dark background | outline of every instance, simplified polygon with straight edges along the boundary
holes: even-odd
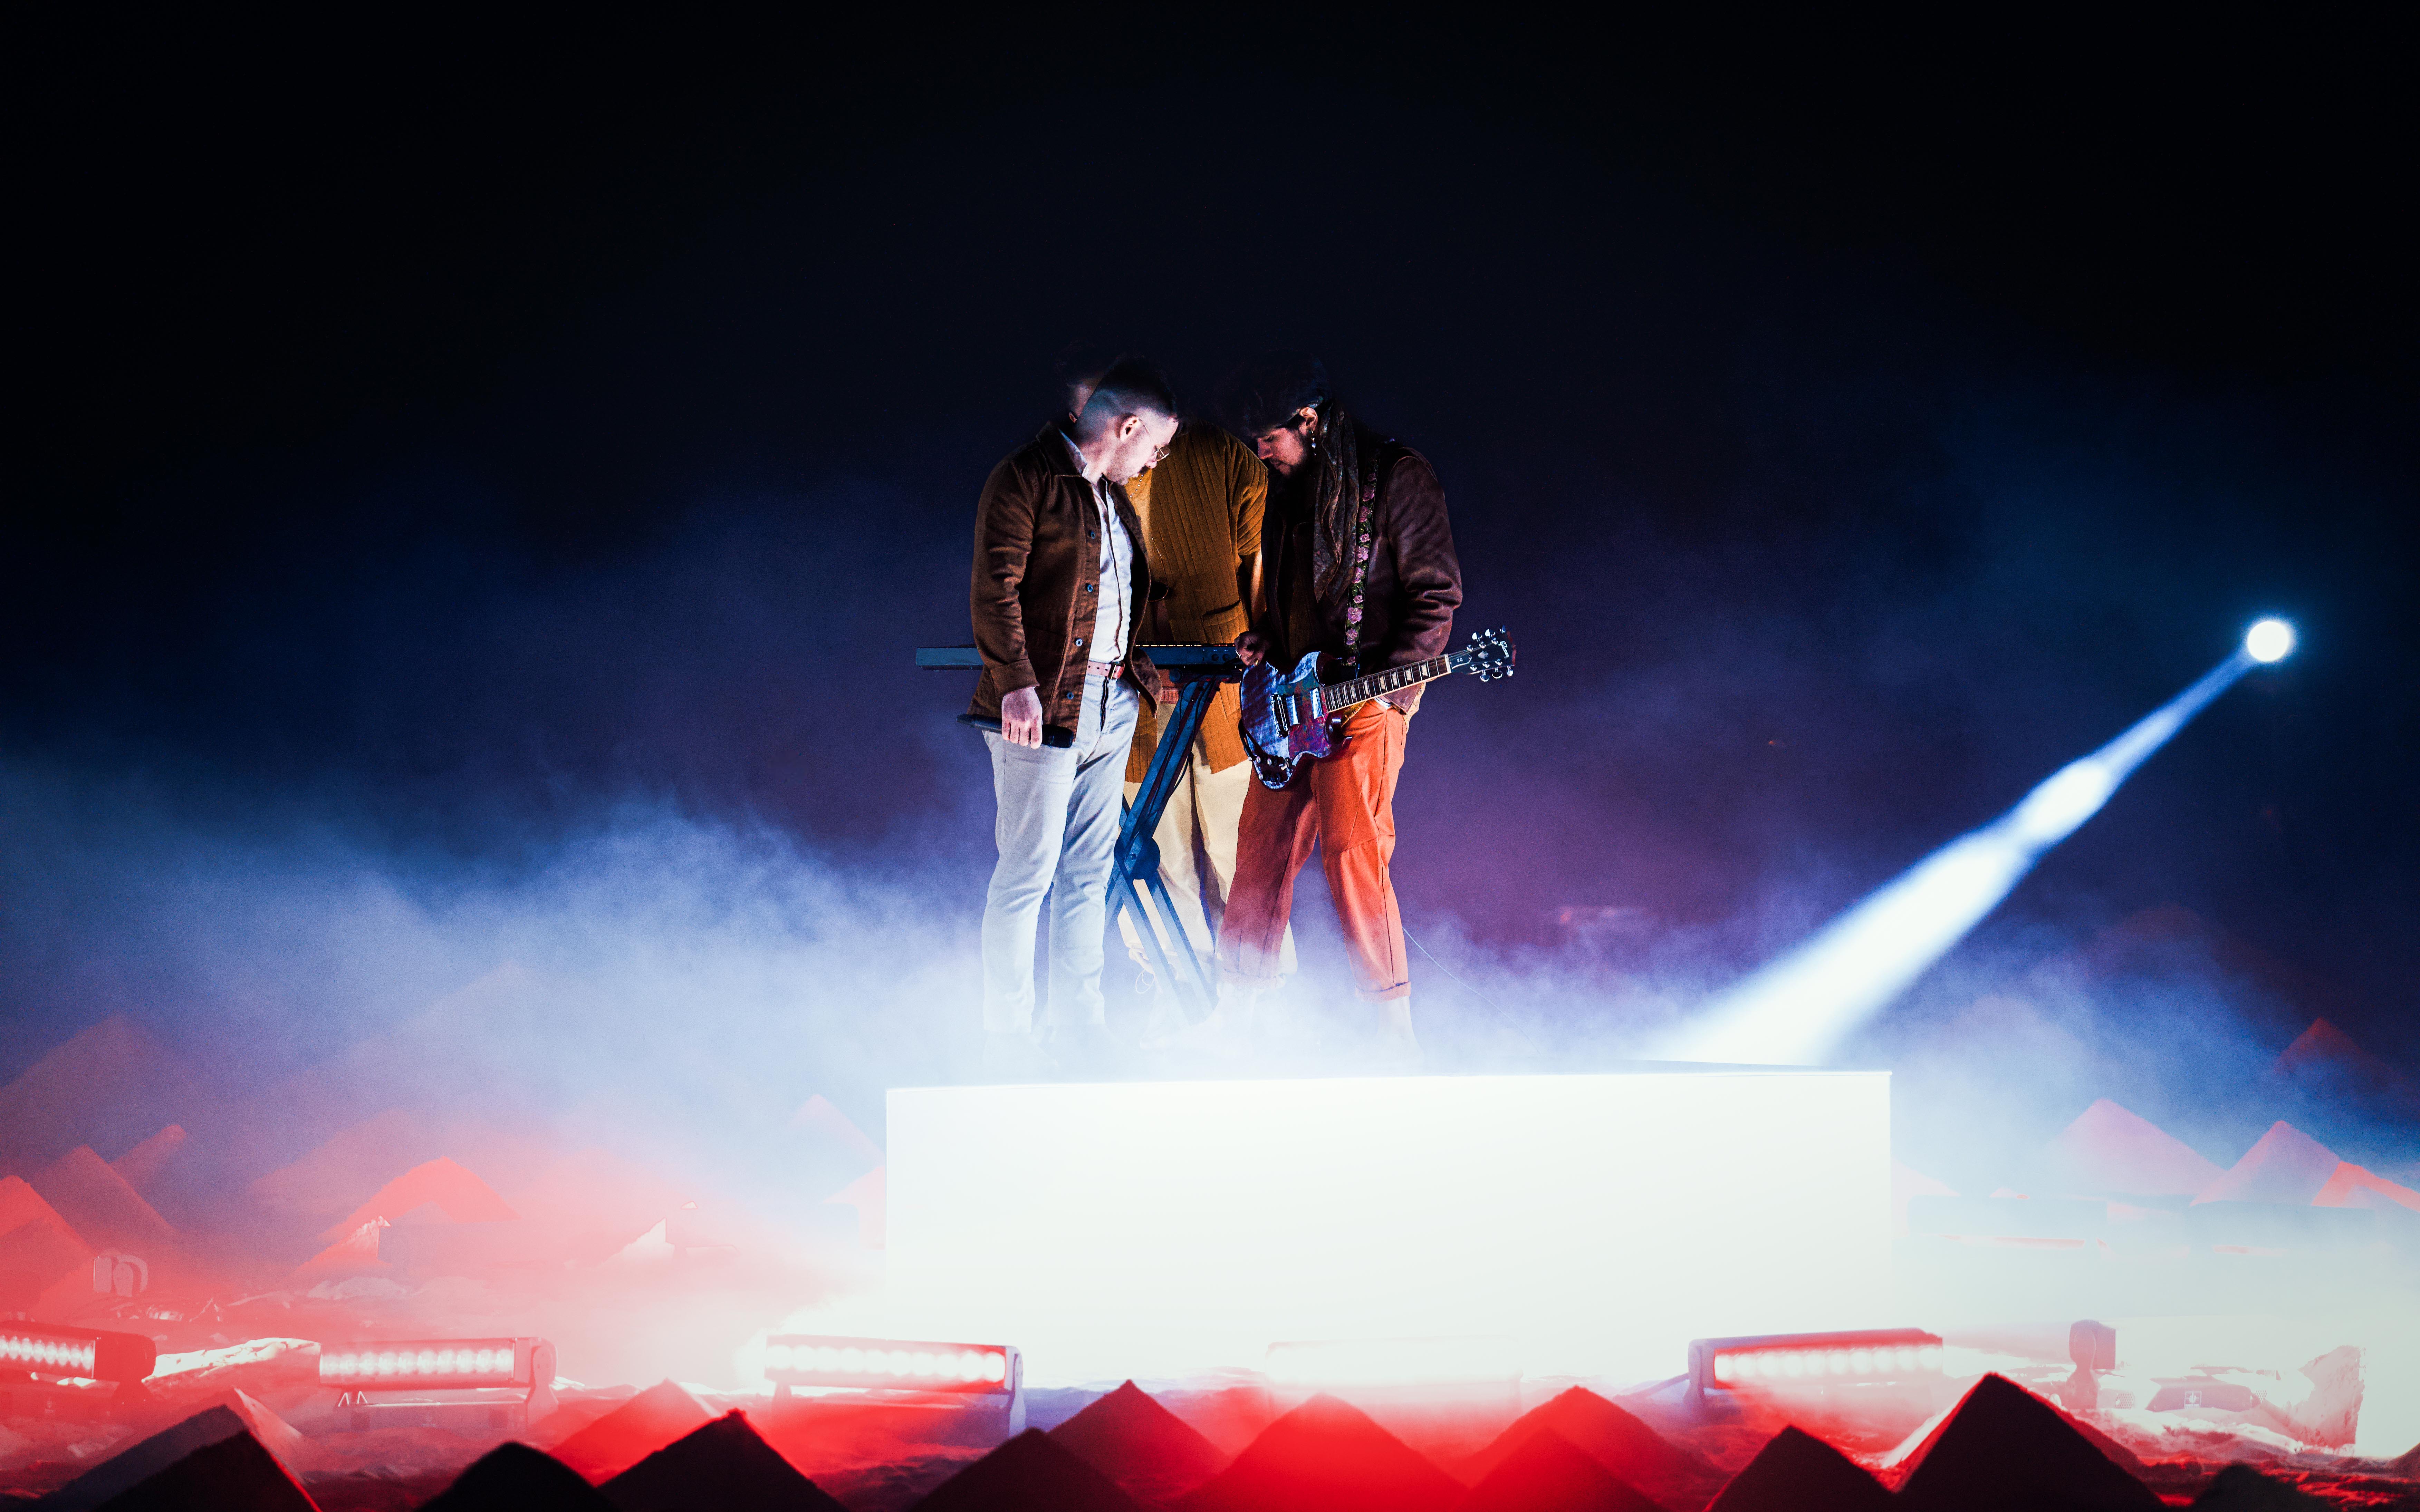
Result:
[[[1411,919],[1503,952],[1558,949],[1559,908],[1631,906],[1733,965],[1761,958],[2183,687],[2272,610],[2302,627],[2304,651],[2227,694],[2030,880],[1978,948],[2040,949],[2164,903],[2334,984],[2333,1011],[2373,1050],[2411,1059],[2420,961],[2413,415],[2408,106],[2389,92],[2408,40],[2382,11],[2121,29],[1964,16],[1956,33],[1722,22],[1693,37],[1280,13],[830,24],[713,32],[583,20],[576,32],[336,31],[120,18],[17,35],[12,66],[18,445],[10,448],[0,754],[23,770],[142,783],[178,823],[240,835],[265,812],[310,811],[427,869],[510,869],[632,793],[700,816],[761,819],[868,872],[939,855],[969,880],[936,903],[974,918],[988,816],[979,749],[949,724],[965,687],[907,671],[911,645],[963,640],[966,535],[982,475],[1051,411],[1047,363],[1071,337],[1128,341],[1168,362],[1189,400],[1260,346],[1319,348],[1367,417],[1427,450],[1449,486],[1475,624],[1512,627],[1523,675],[1431,699],[1404,782],[1402,882]],[[60,955],[109,945],[70,930],[7,968],[14,1004],[61,1031],[111,1006],[61,989]],[[11,1036],[3,1072],[55,1036]]]

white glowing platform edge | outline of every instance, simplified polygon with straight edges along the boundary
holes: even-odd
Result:
[[[1260,1365],[1274,1341],[1495,1336],[1509,1340],[1528,1372],[1651,1379],[1681,1372],[1689,1337],[1891,1325],[1887,1072],[1745,1069],[1570,1075],[1094,1084],[893,1089],[888,1096],[888,1270],[882,1311],[914,1336],[1005,1340],[1026,1350],[1031,1380],[1070,1381]]]

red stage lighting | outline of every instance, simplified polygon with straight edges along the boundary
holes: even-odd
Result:
[[[1022,1365],[1016,1349],[1006,1346],[915,1342],[812,1335],[775,1335],[767,1340],[766,1375],[779,1386],[828,1387],[998,1395],[1016,1390]]]
[[[1942,1381],[1942,1339],[1916,1328],[1796,1335],[1744,1336],[1693,1340],[1688,1348],[1690,1394],[1700,1401],[1709,1391],[1792,1393],[1891,1385],[1933,1387]]]
[[[767,1340],[765,1371],[778,1399],[789,1399],[795,1388],[852,1390],[908,1395],[891,1399],[904,1401],[923,1396],[930,1404],[1004,1412],[1007,1435],[1024,1430],[1020,1351],[1014,1346],[896,1340],[819,1335],[773,1335]]]
[[[556,1350],[551,1342],[539,1337],[368,1342],[322,1345],[318,1376],[322,1386],[338,1390],[337,1407],[354,1409],[354,1427],[364,1428],[388,1421],[423,1426],[450,1426],[455,1419],[498,1427],[510,1426],[513,1409],[494,1401],[370,1403],[368,1392],[527,1389],[520,1407],[523,1426],[553,1411]]]
[[[0,1369],[20,1370],[38,1377],[117,1382],[122,1387],[134,1387],[150,1376],[157,1360],[155,1343],[147,1335],[90,1330],[23,1320],[0,1322]]]

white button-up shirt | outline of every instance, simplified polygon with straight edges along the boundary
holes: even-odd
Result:
[[[1073,460],[1093,491],[1101,521],[1099,567],[1100,584],[1094,626],[1084,648],[1087,660],[1113,662],[1124,660],[1127,649],[1129,595],[1133,556],[1132,544],[1121,522],[1108,482],[1063,431]]]

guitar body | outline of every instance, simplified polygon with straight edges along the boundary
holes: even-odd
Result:
[[[1354,709],[1373,699],[1457,672],[1466,672],[1484,682],[1512,675],[1516,655],[1506,630],[1476,631],[1465,650],[1326,686],[1319,678],[1319,654],[1306,655],[1288,672],[1264,660],[1245,670],[1240,691],[1240,732],[1260,780],[1272,790],[1289,787],[1310,763],[1331,756],[1344,745],[1343,730]]]
[[[1311,717],[1312,694],[1319,687],[1317,652],[1301,657],[1291,671],[1281,671],[1264,659],[1246,670],[1240,688],[1241,733],[1260,781],[1274,790],[1288,787],[1310,762],[1329,756],[1342,747],[1341,717],[1333,731],[1327,718]]]

